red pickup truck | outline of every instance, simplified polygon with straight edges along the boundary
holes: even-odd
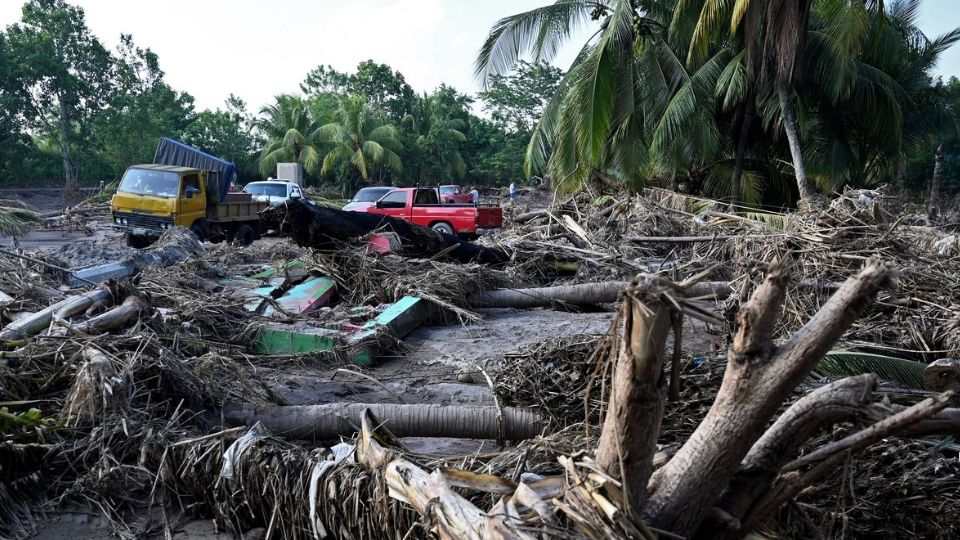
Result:
[[[502,209],[498,207],[486,207],[470,204],[440,204],[437,188],[397,188],[387,193],[372,206],[362,211],[395,217],[448,234],[469,237],[492,232],[502,226]]]

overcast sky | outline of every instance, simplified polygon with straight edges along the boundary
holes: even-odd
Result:
[[[473,61],[492,24],[499,18],[545,4],[548,0],[73,0],[85,9],[88,25],[107,47],[115,48],[121,33],[131,33],[139,46],[152,48],[158,55],[168,83],[195,96],[198,109],[220,107],[231,92],[243,98],[254,112],[277,94],[295,92],[308,71],[320,64],[329,64],[340,71],[352,71],[359,62],[370,58],[399,70],[416,91],[431,91],[443,82],[472,94],[480,88],[473,76]],[[924,0],[919,27],[930,36],[960,25],[960,0]],[[0,0],[0,26],[5,27],[19,19],[21,0]],[[960,45],[942,57],[939,74],[960,76]],[[575,44],[561,51],[554,63],[566,70],[577,50]],[[582,44],[587,36],[585,31],[572,42]]]

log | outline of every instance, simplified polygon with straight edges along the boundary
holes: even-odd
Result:
[[[498,408],[487,406],[444,406],[433,404],[400,405],[394,404],[331,403],[322,405],[297,406],[225,407],[222,414],[229,425],[253,425],[259,421],[272,432],[285,437],[309,440],[329,440],[354,434],[364,411],[368,410],[384,422],[386,427],[398,437],[441,437],[487,439],[498,439]],[[541,434],[546,423],[528,409],[502,408],[504,440],[525,440]]]
[[[375,232],[387,231],[395,233],[401,240],[404,255],[421,258],[428,258],[441,254],[459,262],[475,262],[485,264],[505,263],[509,258],[503,251],[482,246],[411,223],[393,217],[359,212],[348,212],[336,209],[312,205],[299,201],[291,201],[263,211],[262,218],[266,226],[279,230],[282,235],[290,237],[300,246],[328,250],[336,249],[342,244]]]
[[[516,289],[502,289],[477,293],[468,298],[468,304],[474,308],[514,308],[523,309],[561,305],[591,305],[617,302],[620,293],[630,284],[624,281],[615,281],[564,286]],[[728,282],[704,282],[691,287],[687,294],[691,296],[712,296],[719,300],[727,298],[732,292]]]
[[[145,300],[135,294],[127,297],[121,305],[73,327],[75,331],[87,334],[101,334],[113,330],[118,330],[126,327],[140,319],[143,314],[151,312],[152,308]]]
[[[8,341],[22,339],[35,335],[48,327],[55,314],[62,312],[80,312],[85,310],[96,302],[101,301],[108,301],[111,297],[110,291],[106,289],[97,289],[83,294],[69,297],[29,316],[16,320],[0,330],[0,341]]]

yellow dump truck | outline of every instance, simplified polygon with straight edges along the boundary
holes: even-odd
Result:
[[[147,246],[154,241],[167,229],[177,226],[189,228],[203,241],[233,241],[246,246],[261,236],[259,212],[268,207],[268,203],[254,201],[250,194],[230,192],[230,187],[236,180],[236,168],[233,164],[171,139],[163,138],[159,143],[153,164],[133,165],[127,169],[111,202],[111,213],[114,227],[126,233],[127,245],[139,248]]]

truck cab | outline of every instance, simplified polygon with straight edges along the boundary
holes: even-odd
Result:
[[[198,169],[165,165],[145,164],[128,167],[111,202],[111,209],[114,226],[128,234],[128,243],[134,247],[144,247],[161,235],[164,231],[178,225],[190,228],[198,218],[206,217],[206,173]]]

